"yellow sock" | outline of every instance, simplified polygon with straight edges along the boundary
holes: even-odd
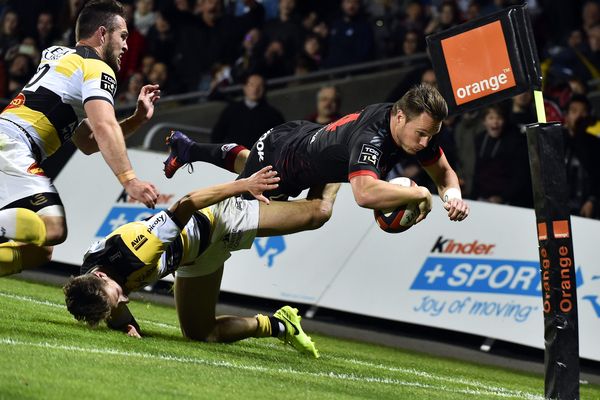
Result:
[[[41,247],[46,241],[46,228],[43,220],[33,211],[23,208],[15,208],[0,211],[0,236],[20,242],[33,244]]]
[[[261,337],[270,337],[272,333],[271,323],[269,317],[266,316],[261,314],[258,314],[254,317],[256,317],[258,324],[257,330],[256,331],[254,335],[254,337],[260,338]]]
[[[0,243],[0,277],[5,276],[11,275],[22,271],[22,266],[21,247],[18,243],[12,242]]]

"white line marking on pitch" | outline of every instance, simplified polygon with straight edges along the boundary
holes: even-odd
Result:
[[[479,381],[474,381],[461,378],[452,378],[423,371],[412,368],[401,368],[388,366],[381,364],[375,364],[370,362],[337,356],[323,355],[327,359],[338,360],[349,363],[359,365],[385,370],[389,372],[398,372],[446,382],[462,384],[481,387],[491,392],[504,393],[509,396],[516,396],[528,399],[542,399],[543,397],[515,390],[499,387],[487,385]],[[39,300],[31,297],[0,292],[0,296],[58,308],[64,308],[64,305],[43,300]],[[140,322],[149,324],[164,328],[179,330],[178,326],[147,320],[140,320]],[[278,346],[260,341],[255,341],[255,344],[266,347],[274,348]]]
[[[66,306],[60,303],[56,303],[44,300],[40,300],[27,296],[18,295],[2,292],[0,292],[0,296],[13,299],[30,302],[35,304],[49,306],[49,307],[60,308],[64,309],[66,312]],[[143,320],[143,319],[138,322],[154,325],[159,327],[172,329],[179,330],[177,326],[149,320]]]
[[[525,393],[525,397],[501,391],[462,389],[453,388],[442,385],[435,385],[404,381],[396,379],[373,377],[332,372],[310,372],[297,370],[290,368],[270,368],[254,365],[238,364],[226,361],[218,361],[195,358],[136,352],[130,352],[114,349],[91,348],[54,344],[46,342],[37,343],[20,341],[8,338],[1,338],[0,344],[19,346],[37,347],[57,350],[131,357],[135,357],[190,364],[198,364],[210,366],[237,369],[255,372],[280,373],[296,375],[301,375],[339,380],[403,386],[444,391],[478,396],[485,395],[507,398],[508,397],[519,397],[534,400],[543,400],[543,397]]]

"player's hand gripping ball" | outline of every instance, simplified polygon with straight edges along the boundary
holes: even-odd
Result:
[[[398,233],[403,232],[413,226],[419,214],[418,203],[411,203],[409,204],[392,209],[380,210],[374,210],[374,216],[377,223],[382,230],[389,233]],[[396,184],[407,187],[416,186],[416,183],[409,178],[403,177],[398,177],[390,180],[389,183]]]

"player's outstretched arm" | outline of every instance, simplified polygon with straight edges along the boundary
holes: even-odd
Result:
[[[395,185],[368,175],[359,175],[349,179],[355,199],[358,205],[365,208],[374,209],[383,209],[394,208],[411,203],[418,202],[424,202],[431,205],[431,193],[424,187],[419,186],[411,187],[404,187],[399,185]]]
[[[119,303],[119,305],[112,311],[110,316],[107,320],[107,326],[111,329],[117,330],[125,332],[129,336],[139,338],[141,338],[141,331],[139,325],[131,313],[128,307],[125,303]]]
[[[136,176],[132,169],[131,164],[128,158],[123,135],[120,127],[114,115],[114,110],[111,104],[103,100],[91,100],[84,103],[85,111],[92,129],[94,137],[103,156],[106,162],[123,186],[129,196],[136,200],[140,201],[148,207],[153,208],[158,198],[158,192],[152,183],[140,181]]]
[[[277,172],[272,170],[272,166],[267,166],[249,177],[226,183],[201,189],[188,194],[182,198],[169,209],[180,223],[185,225],[194,212],[217,203],[228,198],[248,192],[258,200],[269,204],[269,200],[263,195],[263,192],[276,189],[280,178],[276,176]]]
[[[446,156],[443,153],[438,161],[428,166],[424,167],[426,171],[435,183],[441,198],[444,203],[444,207],[448,212],[449,219],[453,221],[463,221],[469,214],[469,206],[462,198],[458,176],[448,163]]]

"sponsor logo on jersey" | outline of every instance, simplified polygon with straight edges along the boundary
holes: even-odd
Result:
[[[76,50],[72,48],[60,46],[53,46],[46,49],[42,52],[42,59],[51,61],[52,60],[56,60],[67,54],[74,53]]]
[[[34,175],[43,176],[45,177],[46,176],[44,171],[39,165],[37,162],[34,162],[28,167],[27,172]]]
[[[359,155],[358,163],[371,165],[377,168],[379,163],[380,158],[382,154],[382,151],[376,147],[369,144],[363,144],[361,151]]]
[[[260,162],[264,161],[264,142],[263,142],[272,131],[274,129],[270,129],[260,137],[256,143],[256,147],[258,156]]]
[[[152,222],[149,226],[147,230],[150,234],[159,224],[161,225],[165,223],[166,222],[166,218],[164,214],[162,213],[160,213],[156,215]]]
[[[109,75],[105,73],[102,73],[101,76],[100,85],[101,89],[103,89],[107,91],[114,97],[116,93],[117,88],[117,84],[116,79]]]
[[[33,206],[38,207],[42,205],[47,203],[49,201],[47,197],[43,194],[39,193],[31,197],[30,204]]]
[[[23,93],[19,93],[9,104],[5,109],[6,110],[19,107],[25,104],[26,97],[25,96]]]
[[[222,240],[227,250],[234,250],[238,249],[242,238],[242,232],[238,230],[234,229],[232,229],[232,230],[229,234],[224,235]]]
[[[131,243],[131,245],[136,251],[140,249],[148,240],[148,239],[146,236],[142,235],[138,235]]]

